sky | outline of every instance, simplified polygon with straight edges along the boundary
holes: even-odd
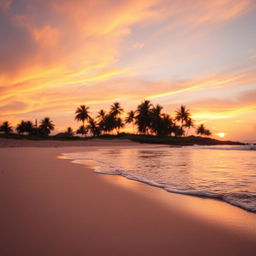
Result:
[[[48,115],[56,125],[56,132],[63,131],[69,126],[75,128],[80,125],[74,120],[74,113],[77,107],[82,104],[88,105],[93,117],[101,109],[107,110],[113,102],[119,101],[127,113],[145,99],[164,107],[164,112],[174,116],[175,111],[182,104],[189,108],[197,125],[202,123],[213,132],[214,138],[219,133],[225,133],[225,138],[235,140],[256,140],[256,0],[118,0],[0,0],[0,122],[7,120],[14,126],[21,120],[39,120]]]

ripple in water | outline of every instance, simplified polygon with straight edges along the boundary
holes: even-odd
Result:
[[[93,160],[96,164],[95,172],[114,175],[120,175],[130,179],[138,181],[162,188],[170,192],[179,193],[218,199],[256,213],[256,164],[255,159],[256,155],[256,151],[244,146],[236,147],[238,146],[197,146],[176,148],[164,146],[147,146],[135,148],[124,148],[120,147],[111,149],[100,149],[94,151],[65,154],[62,154],[69,159],[73,159],[75,163],[85,164],[87,160]]]

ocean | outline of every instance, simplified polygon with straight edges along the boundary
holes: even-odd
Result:
[[[95,167],[94,171],[101,174],[120,175],[126,178],[141,182],[164,189],[169,192],[211,198],[221,200],[249,211],[256,213],[256,146],[195,146],[175,147],[163,145],[145,145],[141,147],[118,147],[87,150],[86,152],[68,153],[63,154],[65,158],[70,159],[75,163],[87,165],[88,161],[93,161]]]

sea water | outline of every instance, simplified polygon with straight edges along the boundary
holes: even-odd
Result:
[[[254,146],[196,146],[176,147],[156,145],[146,145],[138,147],[119,147],[96,149],[82,152],[63,154],[65,158],[72,159],[74,163],[86,164],[88,160],[95,162],[95,172],[105,174],[118,175],[164,189],[169,192],[179,193],[218,199],[252,212],[256,212],[256,151]]]

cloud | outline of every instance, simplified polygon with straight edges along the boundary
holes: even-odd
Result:
[[[19,118],[47,112],[56,116],[73,115],[74,108],[79,104],[85,103],[91,105],[93,110],[101,107],[106,107],[115,100],[119,100],[127,106],[132,107],[145,98],[164,104],[171,100],[176,104],[181,97],[186,103],[195,100],[187,95],[196,92],[219,90],[247,85],[255,83],[255,69],[251,68],[246,71],[233,72],[221,72],[206,74],[197,73],[179,78],[172,74],[168,76],[163,73],[168,68],[170,70],[177,66],[188,63],[198,65],[199,57],[204,58],[209,51],[208,46],[196,48],[197,43],[214,27],[219,26],[248,12],[254,7],[252,0],[218,0],[214,1],[194,0],[175,1],[167,0],[108,0],[96,0],[92,1],[80,0],[73,1],[67,0],[0,0],[0,116],[5,117],[10,116]],[[221,111],[220,106],[228,110],[227,104],[219,99],[214,98],[208,102],[201,102],[202,106],[206,106],[211,111]],[[241,108],[247,104],[251,95],[244,95],[245,100],[239,98],[239,103],[230,101],[231,106]],[[255,52],[251,51],[249,55],[253,58]],[[189,70],[185,68],[181,70],[186,74]],[[194,39],[195,34],[199,37]]]

